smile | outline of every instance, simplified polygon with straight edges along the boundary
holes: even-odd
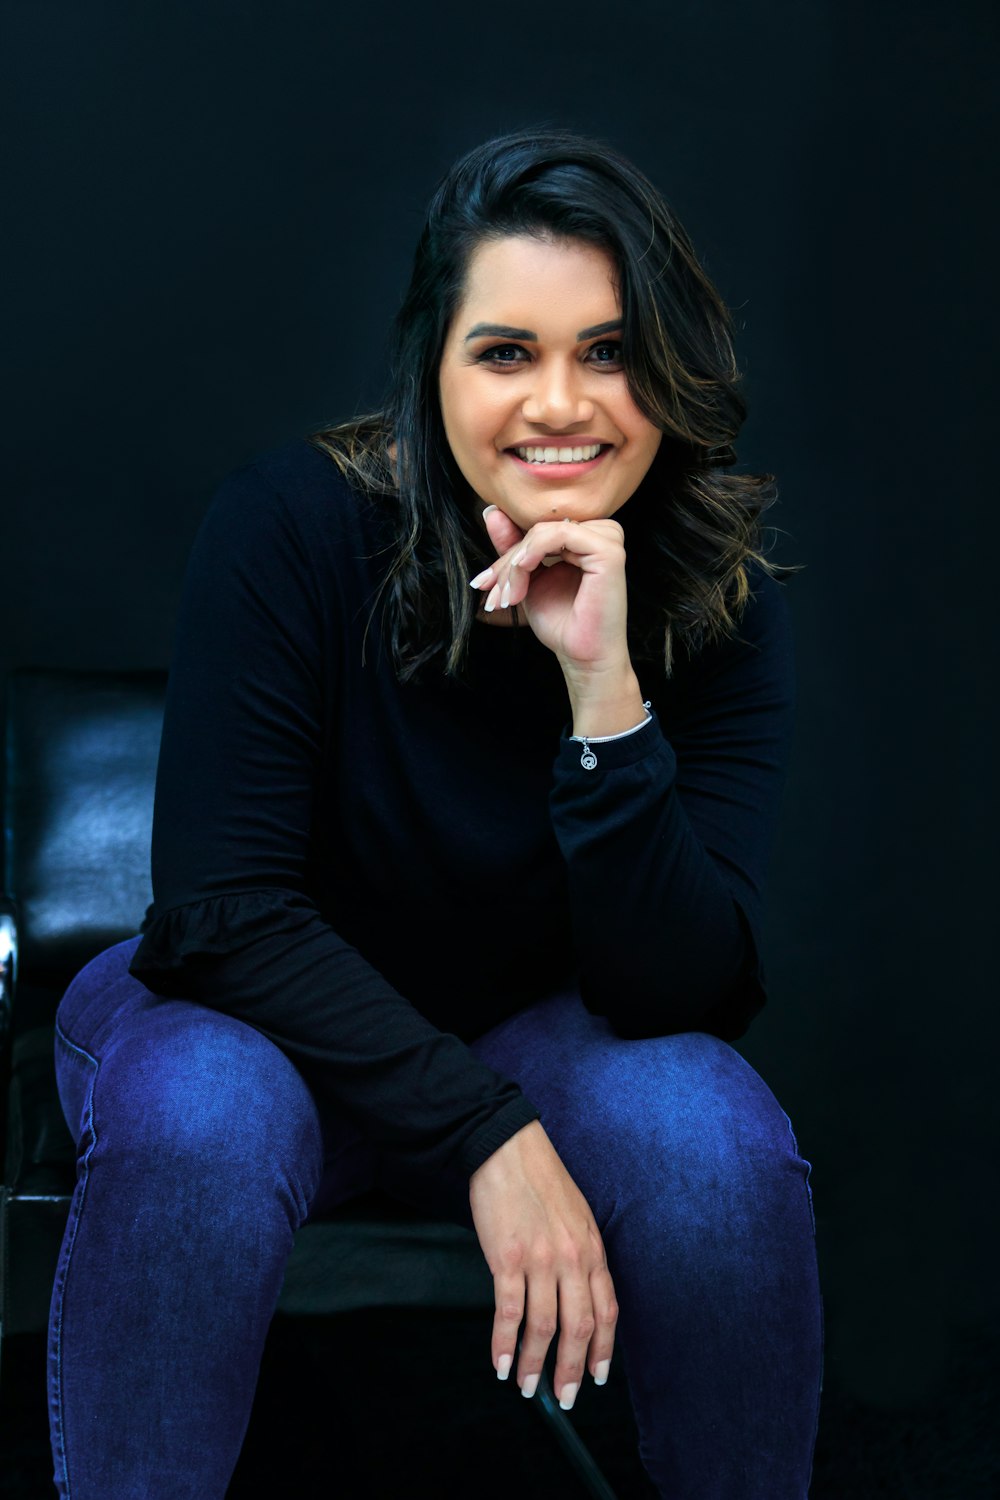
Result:
[[[591,444],[575,447],[519,447],[508,451],[508,455],[525,470],[541,477],[552,478],[569,478],[586,473],[598,466],[611,449],[610,445]]]
[[[523,461],[536,463],[549,462],[579,462],[595,458],[600,451],[600,443],[581,447],[562,446],[558,447],[521,447],[514,450]]]

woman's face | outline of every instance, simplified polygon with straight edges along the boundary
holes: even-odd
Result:
[[[459,469],[483,504],[495,503],[524,530],[540,520],[566,517],[579,521],[612,516],[636,490],[655,457],[663,434],[638,410],[628,391],[621,358],[621,307],[613,282],[614,263],[605,251],[581,241],[544,241],[523,235],[483,242],[470,258],[464,295],[450,326],[439,369],[439,394],[446,435]]]

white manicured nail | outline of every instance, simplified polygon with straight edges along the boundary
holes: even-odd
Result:
[[[508,1378],[512,1364],[512,1356],[509,1354],[505,1354],[499,1357],[497,1368],[497,1379],[504,1381]]]
[[[569,1383],[563,1386],[562,1392],[559,1404],[561,1409],[567,1411],[572,1409],[579,1388],[578,1383]]]
[[[510,585],[509,580],[504,584],[501,594],[500,601],[500,607],[504,609],[508,608],[510,601]]]
[[[492,612],[496,606],[500,590],[499,584],[496,584],[491,590],[487,597],[484,607],[484,612]]]
[[[470,587],[475,588],[479,587],[491,576],[492,568],[487,568],[470,581]]]
[[[527,1398],[533,1397],[536,1390],[539,1378],[539,1374],[534,1374],[526,1377],[521,1386],[521,1395]]]
[[[596,1367],[594,1377],[594,1381],[596,1385],[603,1385],[607,1383],[610,1369],[610,1359],[606,1359],[599,1362]]]

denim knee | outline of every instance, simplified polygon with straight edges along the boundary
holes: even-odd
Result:
[[[191,1165],[192,1169],[267,1176],[277,1171],[294,1172],[311,1198],[323,1167],[319,1120],[313,1097],[292,1063],[272,1042],[244,1023],[195,1007],[192,1015],[186,1003],[163,1002],[155,1029],[159,1045],[152,1047],[150,1038],[122,1040],[102,1064],[98,1095],[105,1106],[112,1085],[131,1106],[129,1131],[122,1141],[122,1150]]]
[[[136,1178],[140,1173],[210,1190],[263,1202],[260,1195],[277,1192],[293,1228],[303,1221],[322,1175],[323,1151],[319,1114],[311,1093],[295,1067],[274,1043],[242,1021],[189,1001],[157,998],[132,978],[87,996],[90,1026],[82,1026],[79,996],[69,992],[59,1014],[56,1051],[57,1075],[68,1122],[93,1170]],[[77,1037],[65,1033],[66,1023],[76,1023]]]
[[[800,1195],[804,1177],[808,1188],[809,1163],[801,1160],[790,1120],[767,1085],[730,1044],[706,1033],[691,1032],[600,1047],[581,1059],[580,1088],[586,1088],[587,1107],[578,1118],[574,1156],[580,1163],[605,1163],[608,1195],[618,1207],[645,1197],[697,1200],[699,1217],[724,1217],[736,1208],[752,1213],[754,1204],[773,1203],[776,1194]]]

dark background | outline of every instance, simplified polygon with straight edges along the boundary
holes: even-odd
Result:
[[[974,1390],[995,1389],[994,1024],[995,675],[995,285],[996,21],[991,3],[762,3],[579,0],[570,8],[285,3],[6,1],[2,68],[10,297],[4,427],[0,666],[167,666],[181,574],[195,530],[219,479],[262,449],[378,402],[387,325],[399,302],[428,194],[458,152],[505,128],[548,122],[602,136],[636,160],[672,202],[735,314],[751,414],[740,449],[743,465],[778,473],[776,559],[807,564],[788,589],[797,630],[801,698],[796,753],[772,872],[768,935],[771,1002],[740,1046],[789,1112],[812,1172],[827,1323],[827,1394],[856,1413],[857,1442],[909,1412],[945,1430]]]

